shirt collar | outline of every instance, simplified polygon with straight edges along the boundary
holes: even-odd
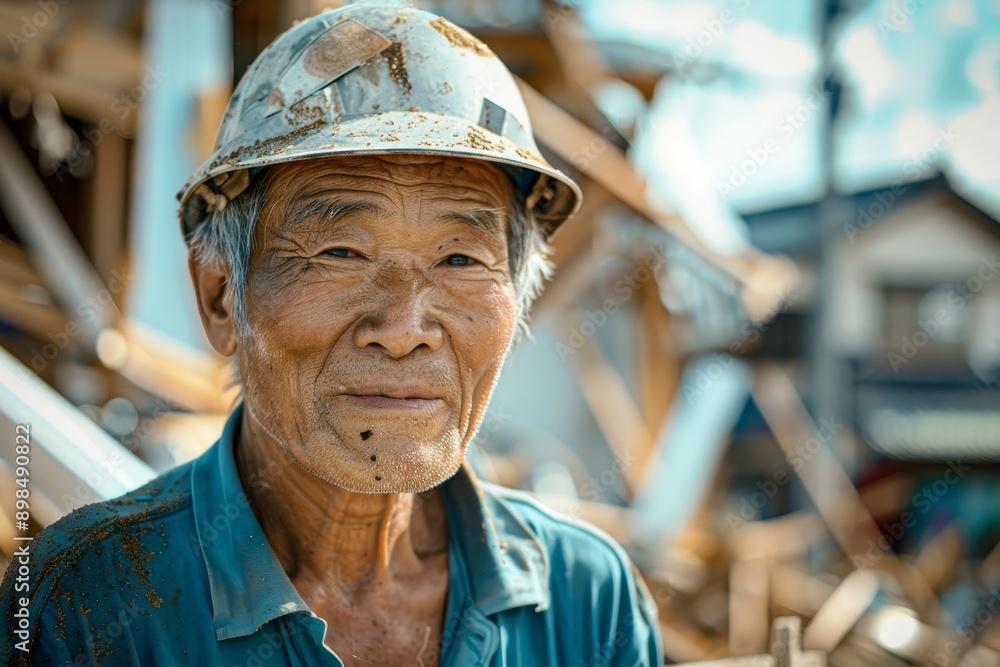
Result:
[[[192,506],[199,540],[208,572],[216,637],[221,640],[252,634],[269,621],[291,612],[313,613],[294,588],[271,549],[245,495],[235,464],[234,448],[239,440],[243,408],[240,404],[229,417],[219,440],[193,464],[192,477]],[[468,463],[442,485],[449,522],[450,547],[461,558],[472,600],[486,616],[520,606],[534,605],[539,612],[549,607],[548,558],[537,537],[491,486],[477,480]],[[461,576],[460,572],[452,572],[449,577]]]
[[[209,450],[195,461],[192,473],[192,504],[197,530],[209,577],[213,610],[213,621],[217,639],[221,640],[252,634],[275,617],[298,611],[312,613],[288,578],[270,547],[245,495],[236,467],[234,449],[239,437],[243,410],[241,404],[233,412],[227,421],[221,437]]]
[[[538,612],[549,607],[549,564],[546,552],[535,534],[511,508],[497,491],[499,487],[478,480],[467,461],[442,487],[448,512],[452,548],[456,549],[463,562],[473,600],[483,613],[488,616],[511,608],[534,605]]]

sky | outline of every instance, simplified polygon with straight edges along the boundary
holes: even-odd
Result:
[[[640,129],[634,143],[634,161],[663,195],[676,200],[711,190],[735,211],[745,214],[817,201],[828,189],[850,193],[925,179],[941,172],[985,202],[1000,203],[1000,117],[1000,0],[895,0],[874,2],[855,13],[835,18],[829,45],[823,45],[819,3],[766,0],[615,0],[585,0],[576,5],[592,37],[600,43],[630,43],[673,65],[674,72],[662,79],[650,108],[638,111]],[[822,84],[830,71],[844,88],[832,133],[832,160],[824,159],[831,101]],[[709,234],[719,247],[739,247],[739,224],[732,222],[728,233]]]

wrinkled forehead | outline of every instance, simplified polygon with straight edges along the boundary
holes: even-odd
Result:
[[[318,211],[325,211],[328,216],[359,210],[384,214],[404,201],[411,203],[418,201],[439,210],[443,215],[468,216],[472,219],[482,219],[487,212],[499,220],[506,218],[514,202],[515,186],[509,175],[497,166],[481,160],[431,155],[390,154],[381,156],[348,156],[299,161],[270,167],[266,175],[266,205],[262,218],[273,231],[276,221],[282,227],[300,217],[311,217]]]
[[[308,160],[278,165],[269,168],[267,176],[267,192],[269,202],[291,204],[301,197],[311,197],[323,192],[363,193],[395,190],[413,196],[440,192],[460,203],[465,202],[505,207],[510,205],[513,192],[513,184],[510,177],[499,167],[484,161],[443,156],[402,154],[381,156],[354,156]]]
[[[485,179],[484,185],[504,185],[511,180],[502,169],[492,163],[481,160],[441,155],[391,154],[381,155],[363,155],[319,158],[276,165],[270,168],[272,172],[297,176],[326,174],[341,177],[359,175],[391,178],[401,183],[414,184],[431,179],[449,179],[458,178],[477,181]]]

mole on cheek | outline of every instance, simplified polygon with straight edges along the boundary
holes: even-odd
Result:
[[[375,480],[378,481],[382,480],[381,479],[381,477],[379,476],[375,476]]]
[[[377,457],[374,453],[370,458],[373,462],[377,460]]]
[[[371,437],[373,433],[372,430],[367,430],[360,433],[360,438],[364,441]]]

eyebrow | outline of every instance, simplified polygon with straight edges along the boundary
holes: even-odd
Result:
[[[319,219],[328,222],[332,222],[350,213],[359,212],[365,212],[375,214],[384,213],[384,208],[372,202],[357,200],[327,199],[315,199],[299,206],[288,215],[286,223],[293,227],[307,220]]]
[[[446,220],[468,223],[483,230],[494,232],[498,232],[504,230],[504,210],[500,208],[477,208],[464,211],[456,211],[443,214],[440,218]]]

